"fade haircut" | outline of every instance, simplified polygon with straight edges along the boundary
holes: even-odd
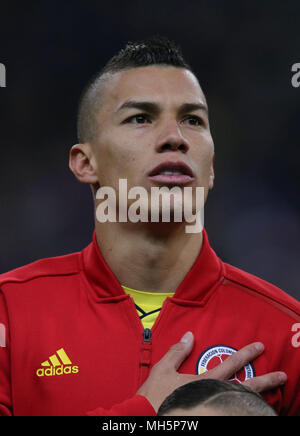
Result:
[[[101,103],[101,86],[103,82],[108,75],[129,69],[153,65],[170,66],[186,69],[195,74],[190,66],[184,59],[182,53],[181,48],[172,41],[164,37],[156,35],[150,38],[136,42],[128,42],[124,49],[122,49],[106,63],[104,67],[93,77],[85,88],[81,96],[79,104],[77,124],[77,129],[78,141],[81,143],[92,142],[97,134],[97,116]]]
[[[164,400],[159,409],[157,415],[160,416],[166,415],[172,410],[179,409],[188,410],[198,406],[212,409],[217,412],[222,412],[229,416],[277,416],[275,412],[267,402],[257,393],[245,385],[228,381],[223,381],[212,379],[205,379],[189,383],[178,388]]]

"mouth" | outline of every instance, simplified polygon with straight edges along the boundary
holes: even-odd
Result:
[[[151,181],[161,184],[176,185],[183,185],[189,183],[194,180],[195,176],[192,170],[188,165],[183,162],[177,162],[167,161],[160,164],[154,168],[149,172],[148,177]]]

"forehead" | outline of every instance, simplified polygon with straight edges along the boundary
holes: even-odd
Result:
[[[112,74],[108,74],[103,83],[101,95],[101,107],[114,111],[127,100],[131,99],[138,100],[138,99],[151,101],[166,105],[179,105],[183,103],[196,102],[206,104],[206,100],[198,81],[194,74],[187,69],[166,66],[146,66],[127,70]]]

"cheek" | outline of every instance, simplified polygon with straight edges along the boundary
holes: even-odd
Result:
[[[201,172],[209,172],[213,162],[214,154],[214,144],[213,139],[209,131],[206,131],[196,137],[192,138],[190,142],[191,144],[190,152],[193,160],[197,163],[199,169],[201,169]]]
[[[209,176],[210,176],[213,163],[213,153],[202,153],[198,158],[200,174],[199,175],[202,181],[207,180],[207,184],[208,182]]]
[[[112,186],[117,185],[119,179],[124,178],[128,179],[134,176],[134,170],[137,166],[138,157],[136,151],[128,143],[119,141],[118,142],[111,139],[107,140],[103,138],[97,149],[96,157],[97,161],[98,175],[101,186]]]

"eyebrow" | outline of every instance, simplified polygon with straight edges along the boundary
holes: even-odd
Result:
[[[158,104],[153,102],[145,101],[128,100],[121,105],[117,110],[117,112],[126,109],[137,109],[141,110],[157,115],[162,111],[161,106]],[[180,113],[190,112],[198,110],[202,110],[208,114],[208,110],[207,106],[203,103],[183,103],[178,109]]]

